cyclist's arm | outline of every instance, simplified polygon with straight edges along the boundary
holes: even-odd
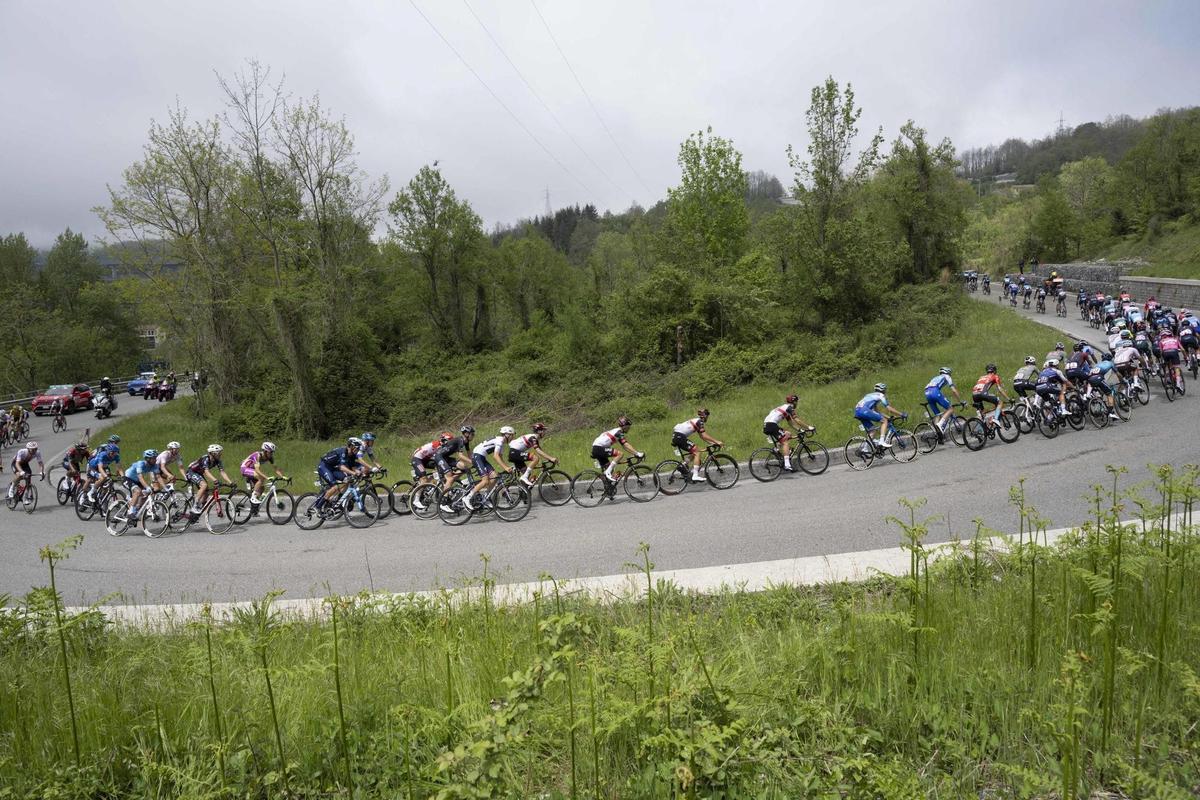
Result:
[[[44,480],[45,476],[45,465],[43,459],[39,449],[39,451],[36,457],[39,465],[41,478]]]
[[[206,481],[210,486],[218,482],[211,470],[205,469],[203,474]],[[222,475],[224,475],[224,470],[222,470]],[[227,483],[229,478],[226,478]]]
[[[635,456],[639,456],[640,452],[635,449],[627,440],[621,442],[623,449],[627,451],[630,455]]]
[[[552,462],[557,463],[558,459],[552,456],[546,452],[539,446],[535,446],[533,449],[539,456]]]
[[[724,443],[712,437],[706,430],[699,431],[699,437],[706,442],[718,446],[722,446]]]
[[[502,455],[502,448],[496,448],[491,454],[492,459],[500,470],[506,472],[510,472],[514,469],[504,462]]]
[[[284,474],[279,466],[274,466],[275,473],[278,478],[286,480],[287,476]]]

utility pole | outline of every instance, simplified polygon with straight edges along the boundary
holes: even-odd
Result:
[[[545,213],[548,218],[552,216],[552,213],[550,197],[550,193],[548,185],[545,190]]]
[[[1066,131],[1065,126],[1065,122],[1063,113],[1060,109],[1060,116],[1058,120],[1058,125],[1056,133],[1059,137],[1060,136],[1064,135]]]

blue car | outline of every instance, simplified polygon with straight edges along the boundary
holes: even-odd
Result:
[[[150,384],[155,374],[154,372],[141,372],[138,377],[127,384],[127,389],[130,396],[135,396],[144,394],[146,389]]]

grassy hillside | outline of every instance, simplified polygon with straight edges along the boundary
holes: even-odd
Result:
[[[947,314],[962,315],[957,333],[943,341],[923,341],[921,330],[907,331],[908,339],[892,344],[903,351],[897,364],[853,379],[815,385],[755,384],[734,389],[708,404],[712,412],[708,427],[715,437],[724,441],[729,452],[742,459],[765,441],[761,433],[762,417],[790,391],[800,394],[799,414],[818,429],[817,437],[831,449],[841,446],[856,428],[850,411],[877,380],[888,383],[891,402],[919,418],[923,386],[941,365],[952,366],[956,381],[969,389],[989,361],[997,362],[1006,381],[1029,353],[1041,358],[1062,335],[989,304],[951,297]],[[196,417],[191,399],[180,399],[148,413],[120,421],[112,430],[122,436],[125,457],[149,447],[160,448],[171,439],[182,441],[186,458],[196,457],[209,442],[218,440],[215,421]],[[635,422],[629,440],[655,463],[669,456],[672,426],[693,414],[694,404],[646,403],[644,398],[623,407],[618,396],[610,405],[625,409]],[[552,428],[545,449],[559,457],[564,468],[572,474],[590,464],[590,444],[602,427]],[[286,472],[307,482],[320,455],[341,441],[278,440],[278,461]],[[391,469],[391,479],[409,477],[408,461],[414,448],[434,431],[403,438],[386,436],[381,429],[377,452]],[[260,442],[249,439],[225,442],[230,470]],[[485,436],[502,424],[512,424],[520,431],[533,420],[498,418],[469,420]],[[828,374],[837,374],[842,366],[831,359]],[[128,404],[143,402],[132,398]]]
[[[1186,220],[1164,224],[1162,233],[1154,238],[1122,242],[1105,253],[1105,257],[1110,260],[1140,258],[1148,262],[1148,266],[1136,268],[1133,274],[1156,277],[1200,279],[1200,223],[1189,224]]]

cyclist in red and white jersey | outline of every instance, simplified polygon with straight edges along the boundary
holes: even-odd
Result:
[[[683,456],[690,459],[692,463],[692,481],[701,483],[704,479],[700,472],[701,458],[699,448],[688,438],[693,434],[697,435],[704,441],[718,447],[723,446],[723,442],[715,439],[706,431],[706,422],[710,415],[710,411],[706,408],[698,408],[696,417],[685,421],[674,426],[671,445]]]
[[[784,461],[784,467],[787,471],[794,472],[790,457],[790,441],[792,433],[781,428],[782,424],[786,422],[794,431],[799,432],[803,430],[811,434],[815,429],[811,425],[799,418],[796,412],[797,395],[791,394],[786,397],[783,405],[776,407],[765,417],[763,425],[763,433],[779,445]]]
[[[989,404],[995,407],[995,411],[990,419],[990,423],[996,423],[1004,406],[1001,397],[1006,401],[1011,402],[1011,399],[1003,388],[1001,380],[998,375],[998,370],[996,364],[988,364],[984,375],[979,378],[972,390],[973,404],[980,418],[985,419],[984,403]],[[1001,396],[997,397],[995,391]]]
[[[623,458],[623,454],[616,448],[621,447],[629,455],[639,458],[644,458],[644,453],[634,449],[626,439],[626,435],[632,424],[631,420],[626,416],[621,416],[617,421],[617,427],[601,433],[593,442],[591,455],[607,480],[614,481],[613,471]]]
[[[515,438],[509,443],[508,454],[508,460],[516,468],[522,471],[520,478],[521,482],[528,487],[532,487],[532,471],[543,458],[552,464],[558,464],[558,459],[548,454],[542,449],[541,444],[547,429],[546,425],[540,422],[535,422],[531,428],[531,433]]]
[[[32,475],[30,462],[36,459],[39,466],[41,479],[45,480],[45,465],[39,449],[38,442],[30,441],[22,448],[17,451],[11,462],[13,477],[8,488],[8,497],[12,498],[15,493],[15,486],[18,481],[25,481],[28,486]]]

